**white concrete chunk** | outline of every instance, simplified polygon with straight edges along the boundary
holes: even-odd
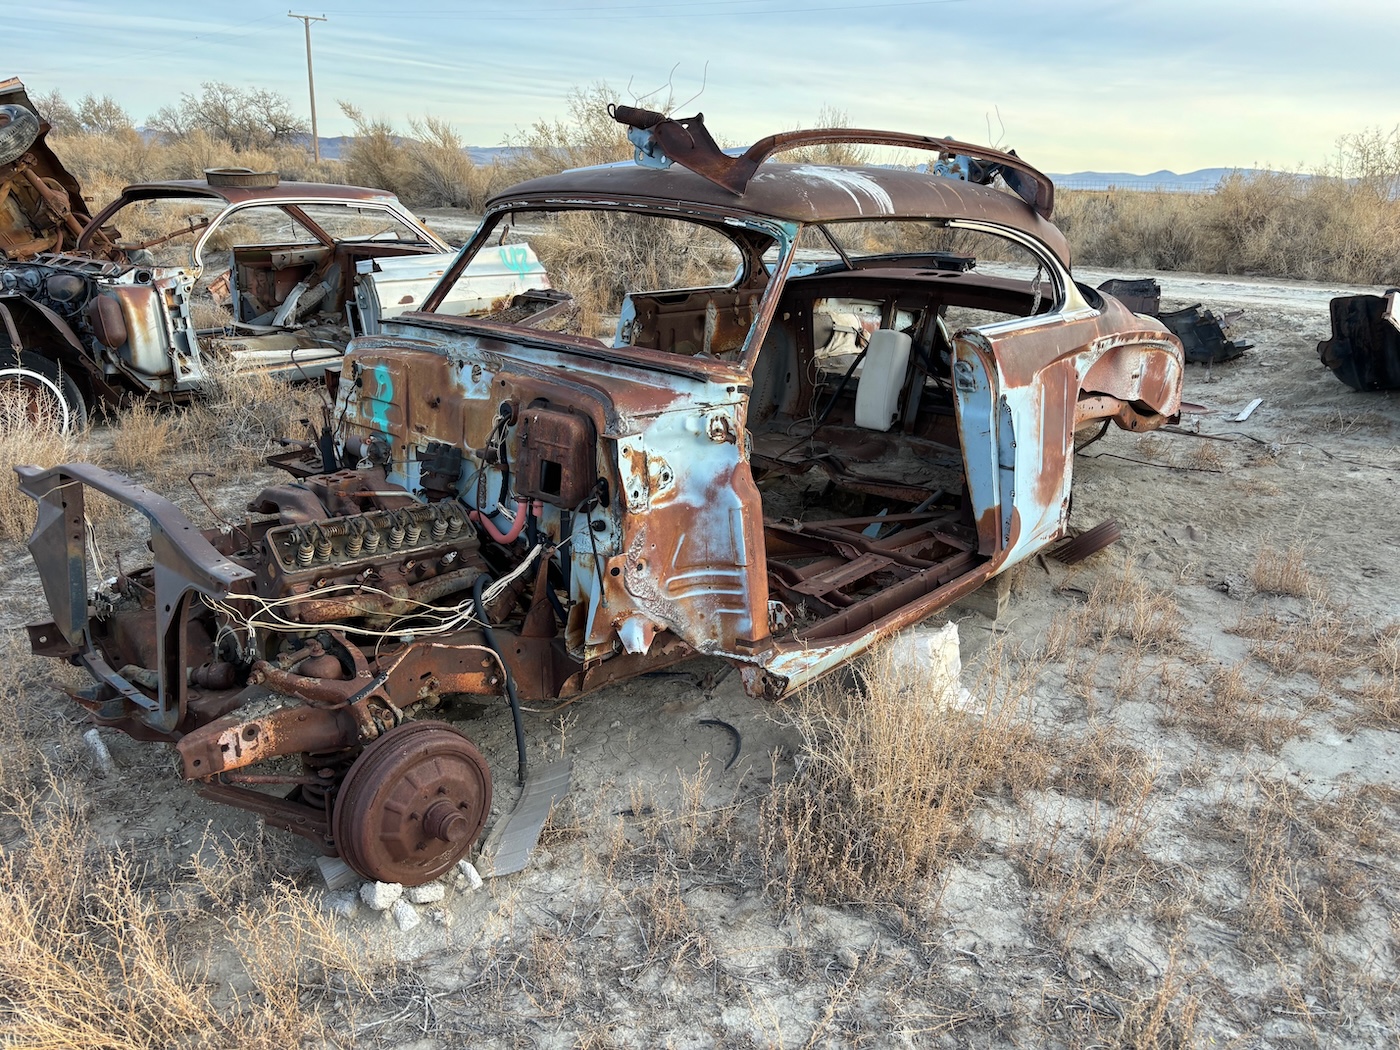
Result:
[[[414,904],[425,904],[438,902],[444,899],[446,895],[446,887],[440,882],[434,881],[420,886],[408,887],[405,891],[405,896],[408,901]]]
[[[341,890],[335,892],[327,893],[322,899],[322,907],[336,917],[344,919],[353,919],[359,911],[359,899],[353,890]]]
[[[392,905],[391,913],[400,930],[404,932],[408,932],[420,924],[421,919],[416,909],[407,900],[399,899]]]
[[[115,768],[115,763],[97,728],[95,727],[88,730],[83,734],[83,738],[93,756],[95,765],[104,775],[113,772]]]
[[[389,908],[403,896],[404,888],[401,884],[395,883],[366,882],[360,889],[360,899],[374,911],[383,911]]]
[[[457,866],[460,873],[465,877],[468,888],[472,890],[476,890],[481,888],[483,884],[482,877],[471,862],[464,860],[460,860]]]

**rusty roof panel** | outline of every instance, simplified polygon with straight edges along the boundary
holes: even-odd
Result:
[[[768,163],[758,169],[741,196],[679,165],[660,170],[626,164],[579,169],[520,183],[487,202],[487,213],[529,205],[593,207],[632,201],[638,207],[658,206],[701,213],[755,216],[805,224],[863,220],[904,219],[965,219],[988,222],[1018,230],[1040,240],[1068,266],[1069,252],[1065,235],[1021,199],[999,190],[910,169],[869,166],[826,166],[810,164]]]

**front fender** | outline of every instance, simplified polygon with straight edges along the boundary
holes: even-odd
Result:
[[[62,342],[75,356],[86,357],[85,347],[67,322],[53,310],[19,293],[0,293],[0,326],[16,352],[25,349],[35,350],[52,345],[55,338]]]

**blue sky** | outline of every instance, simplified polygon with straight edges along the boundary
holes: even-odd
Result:
[[[813,124],[823,105],[844,111],[853,125],[1000,142],[1047,171],[1183,171],[1216,166],[1317,167],[1344,133],[1400,124],[1400,77],[1395,73],[1400,21],[1398,0],[1155,0],[1049,3],[1020,0],[635,0],[400,0],[396,4],[332,0],[324,7],[291,9],[329,19],[312,27],[319,126],[323,137],[350,131],[335,102],[344,99],[403,128],[412,115],[446,118],[474,145],[491,145],[538,119],[562,116],[570,89],[605,80],[623,100],[671,84],[682,115],[704,110],[709,127],[728,141],[748,142],[772,131]],[[0,76],[19,74],[33,95],[58,87],[67,97],[109,93],[139,121],[207,79],[276,90],[308,112],[303,27],[284,6],[256,0],[198,8],[171,0],[48,0],[40,5],[8,3],[0,48]]]

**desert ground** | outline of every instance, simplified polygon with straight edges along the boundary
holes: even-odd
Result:
[[[23,623],[48,617],[27,552],[11,541],[0,559],[6,641],[1,676],[10,710],[1,760],[0,1042],[53,1047],[91,1031],[95,1046],[531,1047],[1388,1047],[1400,1040],[1400,521],[1392,511],[1400,472],[1400,400],[1348,390],[1317,362],[1330,296],[1362,290],[1283,281],[1161,273],[1164,304],[1246,310],[1234,333],[1256,345],[1235,361],[1188,369],[1185,398],[1198,405],[1172,433],[1109,433],[1075,459],[1074,526],[1116,518],[1124,540],[1072,568],[1038,557],[1014,571],[1006,611],[990,620],[986,603],[956,607],[966,698],[940,688],[924,654],[937,618],[819,690],[777,704],[748,698],[720,661],[698,660],[527,719],[531,762],[572,761],[572,794],[555,810],[525,871],[474,884],[466,873],[445,880],[441,900],[383,912],[324,884],[311,846],[197,796],[167,750],[101,729],[113,766],[104,771],[62,686],[82,684],[78,672],[28,657]],[[497,701],[436,711],[471,735],[493,766],[497,820],[518,797],[509,711]],[[233,513],[267,473],[203,484],[217,509]],[[203,525],[212,520],[181,478],[161,483]],[[135,565],[140,545],[114,528],[107,557]],[[97,430],[83,451],[107,452],[123,438]],[[1264,401],[1244,423],[1233,419],[1255,397]]]

